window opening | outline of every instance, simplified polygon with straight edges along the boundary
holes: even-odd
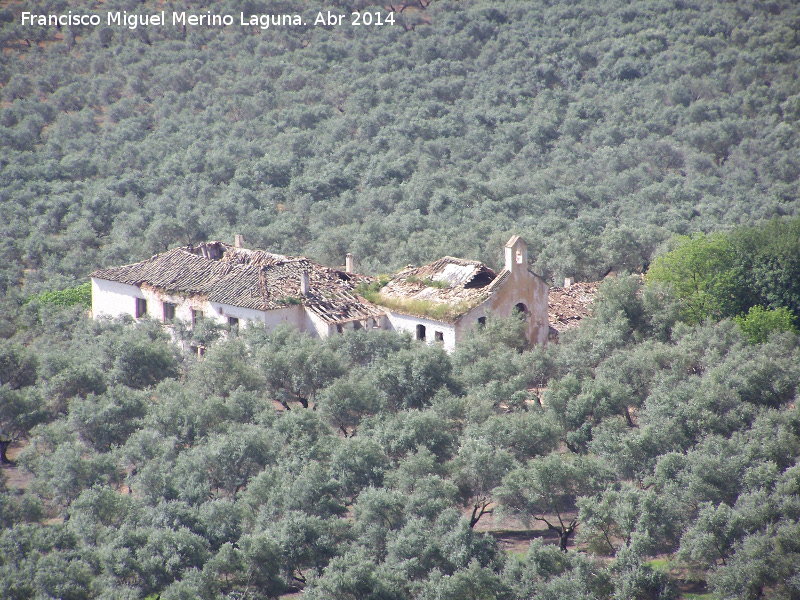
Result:
[[[527,306],[523,303],[518,303],[515,307],[515,311],[520,312],[527,315],[528,314],[528,310]]]
[[[204,313],[202,310],[192,309],[191,314],[192,312],[192,324],[195,325],[204,318]]]
[[[479,327],[485,327],[486,323],[486,318],[485,316],[477,318],[477,322]]]
[[[522,264],[523,260],[523,254],[521,250],[517,250],[516,253],[516,263],[518,264]]]
[[[163,313],[164,323],[172,323],[175,318],[175,311],[176,305],[173,303],[164,302],[163,307]]]
[[[238,331],[239,325],[239,319],[235,317],[228,317],[228,324],[231,330],[234,331]]]
[[[444,343],[444,339],[443,332],[439,331],[435,331],[435,341]]]
[[[135,307],[135,318],[141,318],[146,315],[147,311],[147,303],[146,299],[140,298],[136,298]]]
[[[418,324],[416,327],[416,339],[419,340],[425,340],[426,338],[426,328],[423,324]]]

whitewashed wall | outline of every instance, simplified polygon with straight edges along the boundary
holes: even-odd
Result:
[[[264,312],[246,308],[217,303],[206,303],[206,317],[211,319],[223,325],[227,325],[229,317],[237,318],[240,322],[240,326],[244,327],[248,321],[255,321],[260,323],[264,323]]]
[[[304,320],[304,315],[305,311],[303,306],[299,305],[292,305],[284,308],[265,311],[261,312],[263,321],[266,327],[267,331],[273,331],[279,324],[287,323],[301,331],[303,330]]]
[[[264,324],[268,331],[273,331],[279,324],[288,323],[300,330],[303,323],[302,306],[288,306],[284,308],[264,311],[217,303],[207,303],[206,316],[223,325],[227,325],[230,317],[239,319],[241,327],[246,327],[249,321]]]
[[[175,304],[175,318],[192,324],[192,310],[201,310],[204,316],[226,326],[230,316],[240,320],[240,326],[246,326],[248,322],[256,322],[264,324],[268,330],[272,330],[282,323],[288,323],[300,330],[304,327],[304,309],[301,305],[266,311],[261,311],[217,303],[210,303],[200,297],[187,297],[175,294],[165,294],[157,290],[92,278],[92,311],[95,318],[103,316],[118,317],[124,315],[135,317],[136,298],[147,300],[147,315],[152,319],[160,322],[164,322],[164,302]]]
[[[124,315],[135,317],[135,298],[145,298],[141,290],[136,286],[92,278],[92,312],[94,319],[103,316],[116,317]]]
[[[387,310],[388,320],[390,324],[390,329],[401,332],[409,332],[414,339],[416,339],[416,327],[420,324],[425,326],[426,330],[426,342],[429,344],[441,343],[447,352],[451,352],[455,349],[456,339],[456,330],[454,325],[440,321],[407,315]],[[439,331],[443,333],[443,342],[437,342],[435,339],[435,332]]]
[[[200,298],[188,298],[178,295],[166,294],[150,289],[98,279],[92,279],[92,308],[94,317],[107,316],[116,317],[124,315],[135,316],[135,298],[144,298],[147,302],[147,315],[154,320],[163,322],[165,301],[175,304],[175,317],[187,323],[192,323],[192,310],[201,310],[206,318],[212,319],[220,324],[227,325],[229,316],[240,320],[240,326],[246,327],[248,321],[263,323],[269,331],[286,322],[300,331],[305,331],[316,337],[324,338],[337,332],[336,326],[326,322],[300,305],[294,305],[275,310],[261,311],[217,303],[210,303]],[[473,326],[478,317],[486,315],[482,306],[476,308],[458,322],[458,326],[449,323],[387,311],[387,315],[376,320],[381,328],[406,332],[416,339],[416,325],[421,324],[426,327],[426,342],[430,344],[441,343],[447,352],[452,352],[465,331]],[[435,332],[442,332],[443,342],[437,342],[435,338]],[[345,323],[343,329],[354,329],[353,323]],[[376,321],[368,319],[367,329]]]
[[[331,325],[326,322],[317,315],[312,312],[302,307],[304,315],[303,325],[301,331],[306,331],[313,337],[325,338],[336,332],[335,325]]]
[[[344,333],[361,329],[370,331],[376,328],[383,329],[391,329],[389,323],[385,316],[379,316],[377,317],[369,317],[362,319],[351,320],[336,324],[328,324],[328,330],[330,335],[337,333]]]

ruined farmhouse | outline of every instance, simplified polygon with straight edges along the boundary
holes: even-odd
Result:
[[[177,318],[193,326],[202,318],[237,328],[253,321],[272,329],[283,322],[319,338],[354,329],[380,329],[410,332],[417,340],[440,344],[451,352],[470,329],[481,326],[488,315],[508,316],[518,311],[526,315],[526,336],[530,344],[545,344],[548,338],[548,285],[528,266],[527,245],[518,235],[511,238],[504,248],[504,268],[497,274],[482,262],[446,257],[419,268],[407,267],[378,289],[373,278],[355,273],[351,254],[344,269],[329,268],[307,259],[245,248],[239,235],[234,245],[212,242],[176,248],[134,264],[97,270],[91,274],[93,317],[129,315],[137,320],[146,316],[169,324]]]

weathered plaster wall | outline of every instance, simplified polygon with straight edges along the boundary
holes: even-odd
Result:
[[[546,344],[549,332],[548,311],[548,286],[541,278],[528,271],[527,246],[521,238],[514,236],[505,247],[505,269],[497,276],[504,279],[492,290],[490,298],[471,310],[454,324],[389,311],[377,321],[379,327],[409,333],[416,339],[418,325],[424,325],[426,330],[426,342],[430,344],[441,343],[446,351],[452,352],[458,342],[464,338],[470,330],[476,327],[479,319],[489,313],[504,317],[511,316],[519,303],[524,304],[528,313],[526,336],[530,344]],[[201,310],[205,317],[226,325],[230,316],[239,319],[241,326],[246,326],[248,321],[263,323],[269,332],[283,322],[317,337],[326,338],[339,329],[300,305],[291,305],[280,309],[264,311],[208,302],[203,298],[166,294],[147,286],[140,287],[92,278],[92,301],[94,317],[127,315],[135,316],[136,297],[147,300],[147,313],[153,320],[164,321],[164,302],[175,303],[175,318],[192,323],[192,310]],[[341,323],[341,331],[358,328],[354,322]],[[376,322],[370,319],[358,325],[370,330]],[[436,340],[436,332],[441,332],[442,340]]]
[[[140,288],[136,286],[92,278],[92,308],[94,317],[106,316],[117,317],[125,314],[135,317],[135,298],[141,298],[147,300],[147,315],[152,319],[160,322],[164,322],[164,302],[175,304],[175,318],[192,324],[192,310],[201,310],[205,317],[227,326],[229,316],[240,320],[240,326],[246,326],[250,321],[264,324],[269,332],[282,323],[288,323],[299,330],[303,330],[305,323],[304,308],[299,305],[266,311],[262,311],[216,303],[210,303],[201,297],[188,297],[178,294],[168,294],[146,286]]]
[[[455,343],[459,343],[473,330],[478,326],[478,319],[487,317],[487,308],[489,304],[489,299],[482,303],[468,312],[457,320],[454,326],[455,332]]]
[[[144,285],[140,290],[141,295],[147,300],[147,314],[150,318],[164,323],[164,303],[168,302],[175,305],[175,318],[190,324],[192,323],[192,310],[200,310],[208,314],[207,303],[204,299],[197,297],[189,297],[179,294],[166,294]]]
[[[305,316],[305,331],[316,337],[324,338],[339,333],[344,333],[360,329],[371,330],[375,328],[389,329],[389,322],[385,317],[369,318],[347,321],[337,324],[329,323],[323,320],[316,314],[307,310]]]
[[[249,321],[264,324],[268,331],[273,331],[279,324],[286,323],[302,331],[303,319],[303,310],[301,306],[288,306],[284,308],[262,311],[218,303],[206,303],[206,316],[213,319],[222,325],[227,325],[230,317],[239,319],[241,327],[246,327]]]
[[[326,322],[317,315],[310,311],[302,307],[298,307],[303,311],[303,321],[301,331],[306,331],[313,337],[327,338],[332,333],[336,331],[335,327]]]
[[[482,308],[489,311],[493,314],[506,317],[511,315],[520,302],[528,308],[528,323],[526,329],[526,337],[531,345],[543,345],[547,343],[549,329],[548,312],[548,286],[542,279],[528,272],[526,268],[516,270],[510,274],[509,278],[503,282]],[[484,316],[476,314],[472,320],[476,321],[478,316]]]
[[[304,318],[304,308],[300,305],[291,305],[283,308],[264,311],[260,312],[261,316],[261,320],[265,325],[267,331],[272,331],[281,324],[287,323],[301,331],[303,330]]]

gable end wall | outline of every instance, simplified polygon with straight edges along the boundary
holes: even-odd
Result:
[[[549,286],[539,277],[531,273],[526,269],[516,269],[510,275],[495,291],[486,303],[485,309],[496,315],[507,317],[511,315],[518,304],[523,303],[528,308],[528,325],[526,329],[526,337],[530,345],[543,345],[547,343],[549,330],[548,303]]]

